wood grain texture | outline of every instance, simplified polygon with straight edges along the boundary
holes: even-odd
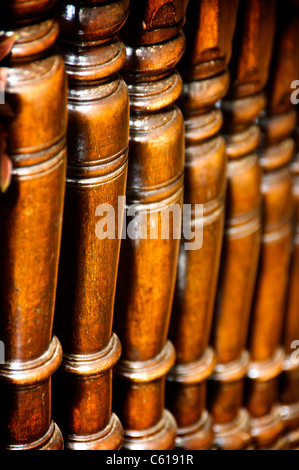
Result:
[[[298,177],[299,173],[298,160],[298,135],[298,126],[295,134],[296,152],[291,164],[292,180],[293,178],[292,190],[295,206],[293,225],[293,235],[288,287],[285,313],[283,329],[282,346],[284,347],[286,356],[283,366],[283,372],[280,378],[280,390],[279,397],[281,405],[280,413],[285,426],[288,443],[288,448],[296,450],[299,446],[299,436],[298,432],[299,424],[299,398],[298,389],[299,385],[298,356],[297,350],[298,346],[299,330],[298,307],[299,303],[298,292],[299,261],[298,238]]]
[[[262,0],[13,0],[0,3],[0,35],[7,33],[17,41],[0,67],[0,150],[7,158],[1,169],[0,224],[0,450],[192,450],[299,449],[299,113],[291,99],[299,81],[299,0]],[[6,84],[5,105],[1,105],[3,76]]]
[[[263,136],[260,148],[260,164],[263,170],[262,186],[263,202],[263,236],[259,268],[254,300],[249,340],[249,348],[251,356],[251,362],[248,373],[247,406],[252,416],[252,431],[256,447],[274,449],[286,447],[287,443],[283,435],[283,423],[280,417],[278,389],[278,378],[283,369],[284,353],[281,343],[287,289],[289,278],[289,269],[292,233],[293,202],[290,163],[294,153],[294,143],[292,136],[296,123],[296,114],[290,99],[290,85],[295,76],[295,36],[296,32],[295,9],[280,6],[278,12],[277,30],[270,75],[267,90],[268,105],[265,114],[260,121]]]
[[[264,391],[258,392],[255,380],[250,383],[249,406],[258,428],[260,422],[272,421],[276,413],[276,433],[269,434],[266,429],[260,429],[257,438],[257,445],[273,448],[291,446],[295,445],[291,432],[287,443],[281,433],[279,440],[279,423],[281,428],[285,425],[290,430],[296,421],[296,416],[287,417],[287,409],[279,408],[278,377],[284,368],[285,370],[280,382],[285,382],[285,388],[281,387],[281,396],[283,400],[287,399],[288,393],[292,394],[292,380],[296,380],[296,367],[292,366],[290,359],[292,338],[296,339],[296,327],[292,319],[292,288],[294,272],[290,272],[290,258],[293,234],[294,212],[294,197],[296,193],[296,169],[293,178],[290,163],[294,157],[294,143],[293,134],[296,124],[296,113],[291,100],[291,82],[298,77],[298,61],[296,49],[298,42],[298,12],[290,5],[280,5],[275,46],[268,88],[268,101],[267,112],[261,121],[263,136],[260,159],[263,170],[264,224],[264,231],[259,274],[254,305],[252,325],[249,345],[252,352],[253,368],[262,372],[256,377]],[[283,421],[278,420],[282,412]],[[283,346],[287,355],[285,360]],[[291,334],[290,326],[293,330]]]
[[[222,449],[242,449],[251,445],[250,426],[248,413],[243,407],[244,378],[247,372],[249,358],[246,345],[251,306],[257,270],[261,240],[261,172],[256,151],[260,137],[260,129],[255,122],[266,104],[263,90],[266,84],[271,56],[275,22],[275,1],[252,0],[247,2],[240,2],[234,39],[232,57],[229,67],[231,75],[231,84],[227,95],[222,102],[222,109],[224,116],[223,132],[226,140],[228,159],[228,182],[226,208],[226,222],[212,336],[212,344],[216,351],[218,361],[211,380],[209,390],[209,405],[214,421],[215,445]]]
[[[13,175],[12,182],[6,193],[0,196],[0,217],[1,221],[0,240],[0,295],[1,303],[0,336],[5,346],[5,363],[0,366],[0,440],[2,449],[19,450],[34,449],[63,449],[63,440],[59,429],[52,420],[51,407],[51,377],[61,363],[62,351],[59,341],[52,333],[61,233],[65,184],[67,115],[66,110],[67,86],[63,61],[59,55],[53,54],[52,47],[57,39],[58,27],[53,19],[35,18],[35,12],[42,14],[46,7],[43,1],[35,2],[36,9],[29,6],[24,14],[22,2],[16,0],[10,7],[10,26],[17,34],[18,38],[6,63],[8,68],[7,97],[13,111],[13,117],[6,122],[8,138],[8,153],[13,163]],[[14,20],[20,20],[34,18],[27,25],[14,25]],[[7,5],[0,4],[1,23],[5,17]]]
[[[108,3],[85,1],[75,6],[66,2],[60,2],[60,49],[64,57],[69,83],[68,112],[69,116],[67,182],[58,288],[55,316],[55,330],[62,343],[64,355],[61,368],[55,382],[55,413],[64,435],[66,448],[74,450],[104,450],[121,448],[123,436],[122,427],[116,415],[112,413],[112,368],[120,357],[121,345],[116,335],[112,333],[113,313],[120,245],[118,231],[123,219],[123,209],[119,207],[118,198],[125,196],[127,173],[127,161],[129,134],[129,98],[127,88],[118,73],[125,61],[125,49],[123,43],[115,36],[127,19],[129,4],[127,0]],[[105,217],[110,206],[114,214],[109,213],[110,222],[116,221],[114,236],[98,232],[98,226]]]
[[[215,355],[209,344],[223,235],[227,173],[227,159],[224,139],[219,133],[222,123],[222,112],[214,106],[226,94],[229,84],[229,74],[227,68],[231,53],[231,45],[235,24],[238,2],[216,1],[191,1],[187,9],[187,18],[185,27],[187,43],[185,53],[179,65],[183,80],[183,90],[179,103],[184,115],[186,132],[185,142],[186,148],[184,204],[191,204],[190,230],[197,230],[202,245],[186,251],[185,246],[186,241],[183,230],[179,256],[178,270],[169,336],[175,346],[177,356],[175,366],[168,375],[167,398],[166,402],[173,413],[179,426],[176,446],[188,449],[210,449],[213,444],[213,433],[211,419],[206,410],[206,379],[212,374],[216,361]],[[203,214],[196,217],[195,204],[202,205]]]
[[[168,2],[164,2],[132,1],[128,22],[121,34],[126,44],[127,58],[122,73],[128,85],[131,105],[129,165],[127,192],[127,230],[134,224],[139,231],[135,237],[126,236],[122,242],[118,277],[114,326],[122,344],[122,357],[115,369],[114,406],[124,426],[124,449],[171,449],[175,446],[176,426],[174,418],[164,407],[166,374],[174,364],[175,356],[174,346],[167,339],[175,283],[181,225],[181,207],[183,198],[184,144],[184,126],[182,113],[174,103],[182,91],[181,78],[174,68],[184,52],[185,38],[180,31],[184,16],[186,2]],[[169,222],[169,234],[162,235],[162,220],[165,216]],[[131,204],[136,204],[138,216],[129,213]],[[179,217],[173,216],[175,210],[179,210]],[[132,21],[136,27],[131,28]]]

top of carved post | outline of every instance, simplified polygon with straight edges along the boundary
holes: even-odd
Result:
[[[222,110],[225,116],[223,130],[226,135],[244,130],[242,140],[230,139],[227,146],[227,151],[230,158],[252,152],[257,147],[260,137],[259,128],[254,123],[266,106],[266,100],[264,91],[268,78],[273,47],[275,30],[276,10],[276,0],[249,0],[240,2],[239,6],[235,32],[233,42],[232,58],[229,64],[230,76],[230,86],[227,94],[222,103]]]
[[[293,91],[292,82],[299,79],[299,58],[297,49],[297,44],[299,44],[299,12],[291,2],[278,3],[277,16],[277,28],[274,45],[274,50],[270,70],[269,78],[265,92],[267,97],[267,106],[264,114],[261,118],[259,123],[262,131],[262,138],[263,150],[260,158],[260,162],[264,169],[274,169],[275,167],[283,165],[291,160],[294,150],[294,142],[291,136],[296,126],[297,117],[295,108],[291,99]],[[272,147],[269,151],[265,151],[268,146]]]
[[[127,19],[129,8],[129,0],[116,0],[108,3],[101,0],[89,0],[79,1],[59,0],[60,26],[61,32],[60,36],[63,41],[67,42],[79,47],[94,46],[101,44],[119,32]]]
[[[59,31],[58,25],[55,19],[53,19],[53,12],[52,8],[55,4],[56,0],[16,0],[12,1],[0,2],[0,29],[7,33],[14,33],[16,36],[16,40],[10,54],[5,62],[9,63],[20,62],[27,62],[39,59],[46,55],[55,43],[57,39]]]
[[[130,97],[131,111],[151,112],[164,108],[177,100],[182,90],[182,84],[180,76],[174,70],[185,50],[185,37],[181,30],[185,20],[185,14],[188,0],[167,1],[163,0],[131,0],[130,5],[130,11],[128,19],[120,34],[126,45],[126,61],[121,73],[127,81]],[[158,87],[150,83],[160,81]]]
[[[127,18],[129,9],[129,0],[117,0],[108,3],[101,0],[93,0],[77,1],[59,0],[60,48],[61,53],[63,54],[68,76],[69,82],[94,82],[109,78],[121,69],[125,61],[125,48],[122,42],[115,36],[124,24]]]
[[[262,91],[266,84],[268,76],[269,68],[272,52],[275,28],[276,0],[250,0],[240,2],[233,45],[233,53],[230,65],[231,79],[231,84],[229,92],[229,97],[236,98],[240,98],[253,95]]]
[[[297,50],[299,42],[299,11],[291,2],[280,2],[278,5],[277,17],[280,19],[277,22],[277,32],[275,40],[275,53],[272,60],[271,68],[268,85],[267,84],[268,104],[267,108],[268,114],[282,113],[293,108],[291,100],[291,94],[293,90],[291,86],[293,80],[299,80],[299,55]]]
[[[127,22],[122,34],[122,38],[126,44],[155,44],[166,40],[172,37],[181,30],[185,20],[185,14],[187,5],[189,0],[130,0],[130,14]]]
[[[0,27],[7,27],[7,25],[12,25],[20,22],[23,23],[27,21],[33,21],[40,18],[41,15],[45,15],[48,11],[48,10],[54,6],[57,0],[5,0],[0,2]]]
[[[224,70],[227,66],[231,57],[232,43],[232,39],[235,28],[239,0],[190,0],[187,10],[186,21],[184,28],[184,32],[186,37],[186,51],[180,64],[180,73],[185,80],[194,80],[201,79],[216,75]]]
[[[239,0],[191,0],[188,6],[184,31],[186,38],[186,50],[178,66],[179,71],[184,81],[183,88],[179,104],[184,113],[204,112],[225,96],[229,85],[229,74],[227,68],[231,55],[233,33],[234,33]],[[223,119],[218,119],[220,127]],[[215,132],[220,129],[216,127]],[[187,140],[189,133],[187,130]]]

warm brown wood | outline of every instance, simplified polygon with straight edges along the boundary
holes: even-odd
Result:
[[[116,415],[112,413],[112,367],[120,357],[121,345],[116,335],[112,333],[113,313],[120,245],[118,231],[123,219],[123,209],[119,211],[118,198],[125,195],[127,172],[127,159],[129,135],[129,98],[126,85],[118,74],[125,61],[125,49],[123,43],[115,36],[126,21],[129,4],[128,0],[106,3],[87,0],[73,6],[67,1],[60,2],[60,47],[65,60],[69,84],[68,116],[69,114],[67,181],[59,278],[55,316],[55,330],[62,343],[64,354],[63,361],[55,385],[55,412],[65,439],[66,449],[118,449],[122,443],[123,433],[121,425]],[[97,209],[103,204],[108,204],[115,211],[115,235],[100,239],[97,227],[106,213]]]
[[[299,114],[290,99],[299,80],[299,0],[3,0],[0,4],[0,420],[0,450],[8,449],[133,449],[299,449]],[[2,63],[1,37],[6,32],[16,41]],[[186,249],[190,234],[197,226],[200,247]],[[7,87],[5,106],[1,104],[3,82]],[[170,233],[163,233],[163,221],[169,221]],[[202,204],[203,213],[194,211],[194,204]]]
[[[291,166],[293,180],[292,191],[295,203],[295,210],[293,238],[289,278],[283,336],[283,344],[285,351],[284,371],[280,379],[280,397],[281,407],[280,412],[287,432],[288,446],[291,449],[299,447],[299,368],[298,360],[299,320],[298,312],[299,308],[299,239],[298,235],[299,231],[299,156],[298,152],[299,146],[299,130],[297,126],[296,139],[296,146],[297,150]]]
[[[177,278],[169,336],[175,346],[177,355],[176,364],[168,376],[167,397],[166,403],[175,416],[179,428],[176,445],[186,449],[210,449],[214,439],[211,419],[206,410],[206,379],[212,374],[216,361],[215,355],[209,344],[223,234],[225,207],[227,158],[224,139],[219,133],[222,123],[222,113],[214,104],[225,96],[229,85],[229,75],[227,67],[231,54],[232,38],[235,26],[238,1],[215,0],[193,0],[188,4],[185,28],[187,42],[185,53],[180,63],[180,70],[184,81],[183,90],[179,103],[184,115],[186,131],[186,150],[184,204],[192,204],[192,217],[190,221],[190,230],[199,224],[198,231],[202,233],[202,245],[196,249],[186,250],[183,232],[180,249]],[[196,219],[194,204],[203,204],[202,220]]]
[[[175,355],[174,347],[167,338],[175,282],[181,224],[181,220],[171,216],[169,238],[163,239],[160,232],[156,238],[151,235],[151,228],[161,228],[161,217],[172,213],[173,206],[180,210],[183,196],[184,144],[183,115],[174,103],[182,91],[181,77],[173,70],[185,49],[185,37],[180,31],[187,1],[131,1],[129,20],[123,32],[127,53],[127,60],[122,72],[128,84],[131,108],[129,165],[127,195],[127,211],[132,203],[138,204],[140,218],[149,210],[154,211],[140,228],[144,228],[145,238],[134,240],[128,236],[122,241],[115,310],[115,329],[121,340],[123,351],[121,360],[114,370],[117,375],[114,388],[114,404],[123,424],[125,432],[124,449],[172,449],[175,443],[176,424],[171,414],[164,409],[165,376],[174,363]],[[133,217],[127,217],[127,227],[134,222]]]
[[[251,0],[240,2],[234,39],[232,57],[230,64],[231,84],[227,96],[222,103],[224,118],[223,130],[226,140],[229,160],[226,223],[212,337],[212,344],[216,350],[218,361],[210,384],[209,397],[210,409],[214,420],[215,446],[224,449],[242,449],[250,445],[250,426],[248,413],[242,408],[244,383],[249,359],[246,349],[247,332],[261,240],[261,193],[260,188],[261,174],[256,151],[260,136],[260,130],[255,122],[265,105],[263,89],[266,84],[271,55],[275,21],[275,1]]]
[[[13,0],[11,1],[2,2],[1,9],[1,14],[2,20],[6,27],[10,24],[22,23],[24,24],[25,22],[32,23],[32,20],[39,19],[40,15],[45,15],[57,2],[57,0]]]
[[[6,121],[7,131],[7,151],[13,163],[13,172],[11,184],[5,193],[0,196],[0,301],[1,305],[0,326],[0,337],[5,346],[5,363],[0,365],[0,440],[2,449],[63,449],[62,435],[51,417],[51,376],[58,367],[62,357],[61,345],[52,332],[61,232],[65,182],[65,170],[66,156],[65,139],[67,119],[66,107],[67,91],[64,63],[61,57],[53,53],[52,48],[58,36],[58,25],[51,17],[51,11],[46,18],[43,13],[52,2],[38,1],[30,2],[1,2],[0,11],[1,29],[16,32],[18,37],[10,55],[5,64],[8,68],[7,87],[7,98],[14,116]],[[29,22],[25,25],[21,24],[24,18]]]
[[[253,418],[253,434],[257,448],[281,448],[287,444],[282,435],[283,424],[280,418],[280,408],[278,402],[278,378],[283,368],[284,360],[284,352],[281,343],[287,289],[288,285],[292,232],[293,202],[290,163],[294,153],[294,141],[292,136],[296,123],[296,114],[291,99],[291,82],[295,79],[298,68],[296,70],[298,35],[298,19],[295,8],[290,4],[279,5],[277,17],[277,31],[267,92],[268,104],[265,116],[261,120],[261,127],[263,135],[260,152],[260,163],[263,170],[262,190],[263,194],[263,238],[259,270],[253,307],[253,314],[249,340],[249,347],[252,361],[248,374],[253,380],[249,380],[247,406]],[[286,349],[290,351],[290,343]]]
[[[292,189],[294,203],[293,236],[286,307],[284,322],[282,344],[285,350],[286,355],[283,367],[284,370],[280,379],[280,388],[281,416],[285,427],[288,444],[288,448],[293,449],[299,449],[299,375],[298,352],[299,328],[299,291],[298,287],[299,279],[299,242],[298,238],[299,216],[299,156],[298,152],[299,148],[299,129],[298,125],[299,119],[297,110],[297,127],[294,135],[295,139],[296,151],[291,164],[292,180],[293,178]],[[290,52],[288,63],[288,78],[292,75],[294,80],[298,80],[299,74],[299,59],[296,49],[299,42],[299,11],[297,6],[297,12],[293,11],[289,32],[286,37],[291,33]],[[286,104],[289,103],[289,92],[295,93],[294,99],[298,100],[298,86],[294,89],[288,91],[286,82],[285,91]],[[298,104],[295,100],[294,104]]]

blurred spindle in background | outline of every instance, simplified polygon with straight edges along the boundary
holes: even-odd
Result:
[[[229,75],[227,67],[231,54],[232,39],[235,26],[238,0],[232,2],[227,0],[211,1],[190,1],[187,10],[187,18],[185,27],[187,43],[185,53],[179,65],[184,82],[179,104],[184,114],[186,133],[185,139],[186,149],[184,204],[191,204],[191,219],[185,218],[185,223],[189,223],[189,230],[197,232],[191,244],[184,236],[183,230],[180,249],[177,278],[169,336],[175,346],[177,356],[175,366],[168,375],[166,402],[176,418],[178,425],[177,447],[188,449],[210,449],[213,444],[213,434],[211,418],[206,410],[206,381],[213,371],[216,361],[215,355],[209,344],[223,235],[225,208],[227,159],[224,139],[219,133],[223,122],[221,110],[214,105],[225,96],[229,85]],[[196,205],[202,205],[203,213],[196,214]],[[189,242],[189,249],[185,248]]]
[[[244,379],[248,370],[249,357],[246,347],[248,327],[261,243],[261,172],[256,151],[260,137],[260,130],[256,120],[265,106],[265,97],[263,91],[267,81],[272,49],[275,24],[275,0],[251,0],[247,2],[240,2],[234,39],[232,57],[229,67],[231,74],[231,84],[227,95],[222,102],[222,109],[224,116],[223,132],[226,140],[228,159],[228,180],[226,212],[226,222],[212,336],[212,344],[216,351],[218,361],[210,383],[208,400],[214,422],[215,446],[222,449],[243,449],[251,445],[250,426],[248,413],[243,406]]]
[[[281,345],[287,289],[289,281],[289,268],[293,229],[293,210],[292,179],[290,163],[294,155],[294,140],[292,135],[296,125],[296,113],[291,100],[291,83],[296,77],[296,39],[298,27],[298,19],[295,8],[290,4],[278,4],[276,34],[272,61],[267,88],[267,107],[260,121],[262,136],[259,152],[259,159],[263,172],[262,184],[263,206],[263,235],[260,261],[255,293],[249,339],[249,348],[251,356],[246,404],[252,417],[252,433],[256,448],[278,449],[286,447],[287,443],[283,433],[283,424],[280,414],[278,382],[284,363],[284,351]]]

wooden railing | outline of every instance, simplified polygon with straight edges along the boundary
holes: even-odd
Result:
[[[299,448],[299,331],[298,175],[299,29],[299,6],[297,1],[259,0],[18,0],[0,3],[0,327],[0,449],[92,449],[111,450],[294,449]]]

